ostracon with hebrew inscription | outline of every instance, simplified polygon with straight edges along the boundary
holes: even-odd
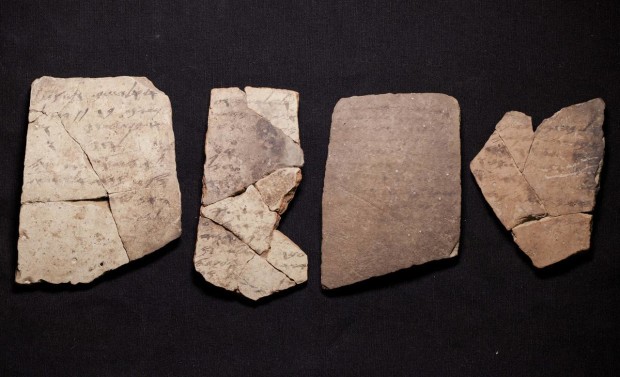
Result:
[[[323,195],[322,286],[327,289],[336,288],[420,264],[457,255],[460,231],[461,186],[460,181],[460,112],[458,102],[452,97],[442,94],[386,94],[344,98],[337,103],[333,113]]]
[[[566,107],[541,123],[534,133],[530,116],[514,111],[506,113],[483,148],[470,164],[471,170],[484,196],[505,228],[511,231],[516,243],[538,268],[546,267],[579,252],[589,249],[593,209],[595,205],[595,197],[599,187],[599,177],[603,162],[604,152],[603,120],[605,103],[600,99],[595,99],[587,102]]]
[[[43,281],[54,283],[86,283],[109,271],[160,248],[181,235],[181,207],[179,186],[177,180],[171,106],[168,97],[144,77],[76,78],[42,77],[32,83],[21,203],[16,282],[25,284]]]
[[[276,229],[282,214],[287,208],[301,180],[301,168],[304,162],[302,150],[300,146],[297,114],[298,104],[298,93],[288,90],[246,87],[244,92],[237,88],[212,89],[205,146],[206,159],[204,167],[203,190],[194,261],[196,270],[210,283],[255,300],[292,287],[307,281],[307,256],[296,244]]]

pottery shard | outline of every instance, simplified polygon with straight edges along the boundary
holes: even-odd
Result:
[[[512,111],[505,114],[496,127],[496,130],[503,143],[520,171],[523,171],[527,157],[529,153],[534,135],[532,124],[531,117],[519,112]]]
[[[201,211],[201,215],[221,225],[225,228],[230,231],[257,253],[261,254],[270,248],[272,234],[279,221],[279,215],[275,212],[271,211],[268,206],[264,203],[260,194],[253,185],[250,185],[244,193],[236,196],[224,199],[208,206],[202,207]]]
[[[564,108],[542,123],[536,130],[528,159],[523,174],[537,193],[550,215],[557,216],[565,214],[593,211],[595,203],[595,196],[598,190],[600,171],[602,167],[604,151],[603,125],[605,104],[600,98]]]
[[[483,148],[482,152],[472,161],[471,168],[486,199],[491,205],[502,224],[509,230],[529,219],[539,218],[546,215],[546,211],[532,188],[519,170],[508,149],[496,130],[491,136]]]
[[[281,232],[274,229],[271,247],[266,256],[267,262],[283,273],[297,284],[304,283],[307,279],[307,256],[300,248]]]
[[[43,280],[54,283],[91,281],[105,272],[156,250],[180,235],[180,193],[177,179],[170,103],[167,96],[144,77],[88,78],[62,78],[43,77],[34,81],[32,86],[22,192],[16,282],[29,283]]]
[[[303,153],[299,144],[299,135],[297,118],[298,96],[295,92],[276,89],[246,87],[245,92],[236,88],[212,89],[207,133],[205,146],[206,158],[204,169],[202,204],[194,262],[196,270],[210,283],[256,300],[307,281],[307,256],[290,240],[276,229],[281,215],[286,209],[301,179],[301,167],[303,163]]]
[[[258,88],[246,87],[245,91],[247,98],[247,103],[248,107],[263,117],[273,125],[281,130],[294,141],[299,143],[298,110],[299,97],[298,93],[293,91],[280,89],[276,90],[269,88]]]
[[[297,168],[284,168],[277,170],[268,176],[257,181],[256,186],[260,193],[264,201],[268,206],[270,210],[282,213],[287,209],[289,203],[292,199],[301,180],[301,169]]]
[[[452,97],[442,94],[384,94],[341,99],[334,109],[325,177],[323,199],[322,284],[324,288],[332,289],[429,261],[452,257],[457,254],[460,229],[460,139],[459,132],[460,114],[458,102]]]
[[[201,216],[199,223],[196,250],[194,258],[195,267],[204,277],[208,282],[225,289],[238,292],[254,301],[278,291],[284,290],[293,286],[297,283],[282,272],[275,268],[264,258],[258,255],[236,236],[222,227]]]
[[[105,272],[126,264],[129,260],[117,231],[107,202],[81,200],[73,202],[68,201],[33,203],[23,203],[20,214],[19,267],[16,273],[16,282],[26,284],[43,280],[52,283],[86,283]]]
[[[590,237],[592,217],[590,214],[577,213],[552,217],[546,217],[540,220],[526,222],[514,228],[513,231],[514,240],[532,261],[533,265],[540,268],[550,265],[566,258],[580,251],[589,249],[590,245]]]
[[[207,205],[239,193],[255,182],[278,169],[289,167],[301,167],[303,163],[303,153],[298,143],[284,132],[283,128],[297,127],[297,122],[291,120],[287,126],[276,127],[269,120],[250,108],[248,105],[245,92],[237,88],[212,89],[207,136],[207,143],[205,144],[206,164],[209,174],[204,180],[202,204]],[[274,88],[269,90],[278,93]]]
[[[604,102],[599,98],[587,102],[567,107],[541,123],[532,135],[529,131],[529,118],[520,113],[510,112],[502,119],[481,151],[471,163],[471,170],[485,197],[504,226],[513,233],[516,243],[529,256],[536,267],[544,267],[562,260],[573,254],[588,249],[591,229],[591,216],[587,214],[594,209],[596,192],[599,186],[599,177],[604,155],[604,139],[603,134]],[[507,154],[513,156],[514,164],[510,163]],[[521,154],[524,150],[528,151],[524,159]],[[524,161],[522,168],[518,161]]]

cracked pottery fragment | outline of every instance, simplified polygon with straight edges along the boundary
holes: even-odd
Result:
[[[201,208],[201,215],[221,225],[230,231],[242,241],[252,248],[256,253],[261,254],[266,251],[269,250],[273,231],[279,222],[279,215],[275,212],[271,211],[268,206],[264,203],[260,194],[254,186],[250,185],[245,192],[236,196],[227,198]]]
[[[170,102],[167,96],[144,77],[74,78],[43,77],[34,81],[32,85],[21,203],[16,282],[25,284],[43,281],[54,283],[87,283],[108,271],[155,251],[179,236],[181,232],[180,192],[177,178]]]
[[[278,170],[264,178],[263,178],[256,182],[256,187],[260,193],[265,203],[268,205],[269,209],[278,213],[283,213],[294,196],[295,191],[301,180],[301,169],[297,168],[284,168]]]
[[[281,215],[285,211],[301,180],[301,167],[303,163],[303,153],[299,143],[299,134],[297,117],[298,93],[288,90],[246,87],[244,92],[237,88],[212,89],[205,149],[206,159],[204,169],[203,190],[194,261],[196,270],[210,283],[228,290],[236,292],[252,300],[256,300],[305,282],[307,278],[307,256],[297,245],[276,229]]]
[[[460,181],[460,112],[458,102],[452,97],[442,94],[391,94],[371,95],[341,99],[334,109],[326,168],[323,198],[323,228],[321,278],[323,289],[336,288],[434,260],[457,256],[460,231],[461,188]]]
[[[592,218],[591,214],[595,205],[595,197],[599,187],[599,178],[604,156],[604,137],[602,129],[605,103],[599,98],[564,108],[545,120],[533,131],[530,117],[518,112],[509,112],[504,116],[483,148],[471,163],[470,168],[485,198],[506,229],[511,230],[514,240],[536,267],[542,268],[558,262],[576,253],[589,249]]]

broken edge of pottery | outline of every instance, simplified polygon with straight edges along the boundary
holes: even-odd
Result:
[[[168,97],[144,77],[58,78],[45,76],[32,83],[22,191],[18,245],[18,263],[14,281],[22,285],[43,281],[51,283],[88,283],[104,273],[161,248],[181,235],[181,196],[177,179],[171,105]]]
[[[461,211],[460,148],[460,109],[457,100],[448,95],[435,93],[405,93],[361,96],[341,99],[336,105],[333,113],[325,176],[322,206],[323,210],[321,282],[323,289],[334,289],[431,261],[454,257],[458,254]]]
[[[278,89],[245,87],[245,91],[235,88],[212,89],[205,146],[206,161],[204,167],[203,190],[194,261],[195,269],[211,284],[235,292],[255,301],[303,283],[307,280],[307,256],[296,244],[276,229],[301,180],[301,170],[304,160],[300,145],[297,114],[299,95],[294,91]]]
[[[605,104],[601,98],[596,99],[563,108],[541,123],[534,132],[532,128],[531,118],[524,114],[516,112],[508,112],[498,124],[495,131],[469,166],[485,198],[505,228],[511,231],[515,242],[537,268],[544,268],[590,248],[592,217],[604,156],[604,139],[603,128]]]

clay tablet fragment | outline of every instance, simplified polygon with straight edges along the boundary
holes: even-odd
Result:
[[[471,163],[471,170],[486,199],[506,229],[511,230],[515,241],[530,258],[535,266],[540,268],[548,266],[589,248],[592,216],[588,213],[593,212],[604,153],[604,140],[602,126],[604,118],[604,102],[599,98],[590,101],[564,108],[550,118],[543,121],[534,133],[530,118],[522,113],[510,112],[505,115],[483,148]]]
[[[157,250],[181,234],[181,212],[180,193],[177,178],[170,102],[167,96],[156,88],[148,79],[140,77],[88,78],[62,78],[42,77],[32,83],[21,205],[16,282],[25,284],[42,281],[54,283],[87,283],[108,271]]]
[[[460,112],[458,102],[446,94],[387,94],[345,98],[339,101],[333,112],[323,196],[322,284],[325,289],[336,288],[433,260],[453,257],[457,254],[460,229],[461,188],[460,183]]]
[[[307,256],[297,245],[276,229],[280,219],[301,180],[301,167],[303,163],[303,153],[299,143],[299,133],[297,117],[298,93],[288,90],[246,87],[244,92],[237,88],[212,89],[205,148],[206,158],[204,169],[202,202],[194,261],[196,270],[210,283],[255,300],[289,288],[307,281]]]

